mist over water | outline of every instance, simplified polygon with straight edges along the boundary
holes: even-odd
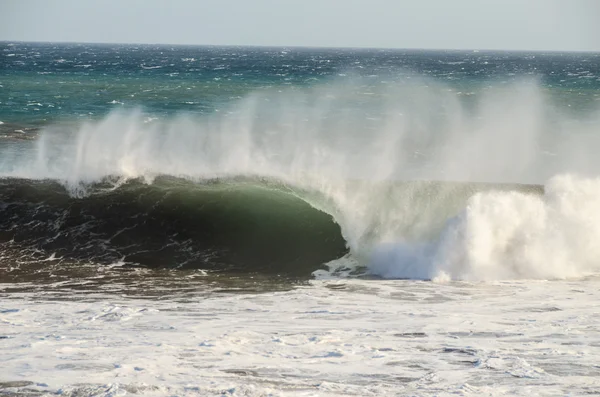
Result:
[[[202,116],[183,113],[158,119],[138,109],[115,111],[102,119],[77,125],[49,125],[34,144],[18,153],[5,150],[0,161],[2,177],[58,180],[75,196],[86,196],[91,185],[109,180],[116,186],[134,178],[150,183],[163,174],[202,183],[213,179],[258,178],[279,183],[289,192],[329,215],[339,225],[350,254],[327,265],[335,273],[361,268],[376,276],[400,278],[489,280],[493,279],[578,277],[600,271],[600,180],[597,176],[600,169],[595,150],[600,145],[600,112],[591,110],[574,114],[535,80],[525,79],[503,84],[491,82],[486,87],[464,92],[434,80],[408,74],[394,82],[372,83],[368,78],[354,77],[304,88],[274,89],[253,93],[217,112]]]

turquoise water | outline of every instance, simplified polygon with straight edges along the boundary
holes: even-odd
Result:
[[[11,43],[0,43],[0,121],[22,127],[34,127],[58,120],[97,118],[116,108],[141,107],[150,113],[160,115],[182,112],[205,114],[221,110],[252,92],[268,90],[292,90],[308,86],[322,85],[362,77],[365,85],[397,83],[413,76],[430,78],[466,92],[492,84],[506,84],[525,77],[536,79],[562,101],[578,107],[585,107],[600,101],[600,54],[586,53],[532,53],[350,49],[209,47],[169,46]]]

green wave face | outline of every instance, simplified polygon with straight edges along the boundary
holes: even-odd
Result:
[[[38,182],[10,179],[2,180],[0,238],[5,243],[10,241],[18,246],[21,253],[29,249],[33,257],[53,255],[68,264],[87,263],[111,264],[117,262],[135,266],[198,269],[251,273],[256,272],[307,278],[324,263],[344,255],[347,249],[339,227],[329,215],[314,208],[282,187],[271,186],[251,181],[191,182],[170,178],[160,178],[150,185],[134,181],[114,189],[108,189],[101,184],[90,186],[87,197],[77,198],[69,196],[63,187],[53,182]]]

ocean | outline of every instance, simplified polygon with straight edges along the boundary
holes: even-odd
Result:
[[[0,47],[0,395],[116,396],[129,394],[148,396],[379,396],[390,395],[539,396],[600,394],[600,313],[596,304],[600,288],[600,53],[179,46],[1,42]]]

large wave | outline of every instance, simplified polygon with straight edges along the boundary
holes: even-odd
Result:
[[[330,270],[362,266],[369,273],[385,277],[451,279],[546,278],[576,277],[599,271],[600,223],[600,181],[596,176],[600,168],[593,149],[600,143],[598,112],[570,110],[564,100],[531,81],[492,85],[484,89],[461,91],[429,81],[411,79],[400,82],[373,85],[357,80],[313,87],[256,93],[212,115],[200,117],[184,114],[168,119],[155,119],[137,110],[112,113],[102,120],[87,122],[78,127],[58,126],[47,128],[33,146],[22,145],[18,150],[4,150],[0,166],[3,177],[60,181],[73,196],[89,196],[90,188],[109,179],[118,184],[134,179],[151,183],[158,177],[166,175],[201,184],[205,181],[242,178],[274,180],[313,208],[330,215],[339,227],[349,254],[328,263]],[[337,241],[326,249],[327,255],[314,257],[325,261],[344,254]],[[279,211],[271,220],[282,219],[289,225],[299,221],[300,215],[284,217]],[[330,227],[321,222],[307,234]],[[297,201],[288,210],[302,214]],[[337,233],[327,229],[330,237]]]

